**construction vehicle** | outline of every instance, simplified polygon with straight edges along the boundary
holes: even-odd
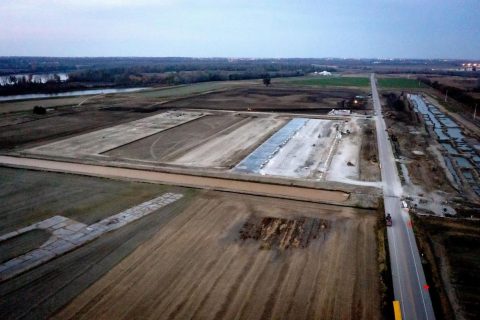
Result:
[[[387,212],[386,219],[386,223],[387,227],[391,227],[392,225],[392,219],[390,214],[388,213]]]

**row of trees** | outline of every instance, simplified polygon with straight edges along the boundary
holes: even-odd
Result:
[[[256,66],[245,70],[228,70],[218,69],[196,70],[171,71],[161,72],[152,72],[150,67],[142,68],[137,67],[131,68],[118,68],[94,70],[85,70],[74,72],[69,75],[69,82],[100,83],[110,83],[114,85],[126,86],[137,85],[154,85],[158,84],[162,85],[183,84],[211,81],[225,81],[234,80],[257,79],[263,78],[268,74],[271,78],[280,77],[288,77],[304,75],[317,69],[308,65],[298,69],[284,68],[277,68],[273,71],[268,68],[264,68]]]
[[[21,80],[13,84],[9,85],[0,86],[0,95],[13,95],[29,93],[55,93],[74,90],[84,89],[89,88],[85,86],[78,84],[74,84],[66,82],[59,82],[52,80],[50,80],[44,83],[36,82],[30,82]]]
[[[443,94],[445,94],[459,102],[460,102],[466,105],[472,106],[476,104],[480,104],[479,100],[470,95],[468,91],[460,88],[442,84],[437,81],[432,81],[425,77],[419,77],[418,80],[431,87],[438,90]],[[480,80],[477,80],[477,87],[471,91],[478,91],[480,88]]]
[[[0,87],[0,94],[5,95],[27,93],[47,93],[58,92],[75,89],[109,87],[122,87],[168,85],[174,85],[213,81],[226,81],[256,79],[269,79],[279,77],[286,77],[301,76],[311,72],[325,70],[335,71],[335,69],[318,65],[291,63],[267,63],[263,61],[243,61],[236,63],[230,63],[222,59],[219,63],[209,59],[205,61],[193,61],[161,65],[135,65],[131,67],[95,68],[81,70],[69,73],[69,78],[64,83],[57,74],[44,83],[35,82],[31,76],[25,77],[10,76],[10,84]]]
[[[135,73],[158,73],[178,71],[213,70],[240,71],[244,72],[253,68],[260,68],[268,72],[302,69],[305,66],[337,65],[349,63],[347,60],[315,59],[292,58],[284,59],[240,59],[218,58],[202,58],[168,57],[159,58],[151,57],[94,57],[90,58],[86,57],[81,58],[35,57],[0,57],[0,75],[4,75],[24,73],[42,73],[71,72],[83,70],[121,69],[123,68],[128,69]],[[357,60],[357,64],[362,62]]]
[[[3,85],[23,85],[31,83],[58,83],[62,82],[60,75],[56,74],[52,74],[46,81],[42,81],[42,80],[37,78],[32,74],[28,75],[26,75],[20,76],[10,75],[7,79],[6,83]]]

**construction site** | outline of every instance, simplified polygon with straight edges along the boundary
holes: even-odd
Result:
[[[0,233],[0,314],[1,319],[41,318],[72,319],[379,319],[392,317],[393,287],[385,217],[383,171],[377,142],[379,118],[384,118],[388,129],[380,134],[388,134],[403,188],[402,200],[417,214],[443,217],[467,214],[458,208],[468,200],[472,209],[478,201],[478,156],[470,135],[462,135],[462,128],[427,106],[428,100],[414,92],[401,98],[406,107],[400,111],[390,106],[386,91],[382,91],[383,115],[374,108],[369,88],[344,87],[318,88],[295,86],[283,83],[268,88],[258,82],[244,81],[201,92],[186,91],[181,86],[175,94],[166,94],[163,89],[98,96],[77,100],[52,101],[52,111],[43,116],[33,115],[8,103],[0,135],[1,220]],[[398,229],[401,221],[394,215],[393,226]],[[443,281],[440,273],[434,276],[439,284]],[[442,128],[432,124],[438,120]]]

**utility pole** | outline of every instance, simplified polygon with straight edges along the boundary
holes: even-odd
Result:
[[[477,108],[477,104],[475,104],[474,112],[473,117],[475,121],[476,119],[476,114]]]
[[[448,90],[447,88],[445,95],[445,102],[447,102]]]

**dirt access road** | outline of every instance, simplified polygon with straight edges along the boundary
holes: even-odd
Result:
[[[58,319],[310,319],[380,319],[379,276],[376,258],[376,242],[374,229],[377,219],[375,211],[268,198],[207,191],[200,194],[180,213],[165,224],[163,228],[98,281],[71,302],[53,318]],[[261,233],[261,237],[244,233],[256,229]],[[316,223],[325,226],[321,229],[308,227]]]
[[[344,192],[291,186],[225,179],[177,174],[111,167],[46,160],[5,156],[0,156],[0,165],[60,172],[106,177],[127,179],[190,187],[234,192],[300,200],[320,202],[339,203],[346,201],[349,197],[349,193]]]

